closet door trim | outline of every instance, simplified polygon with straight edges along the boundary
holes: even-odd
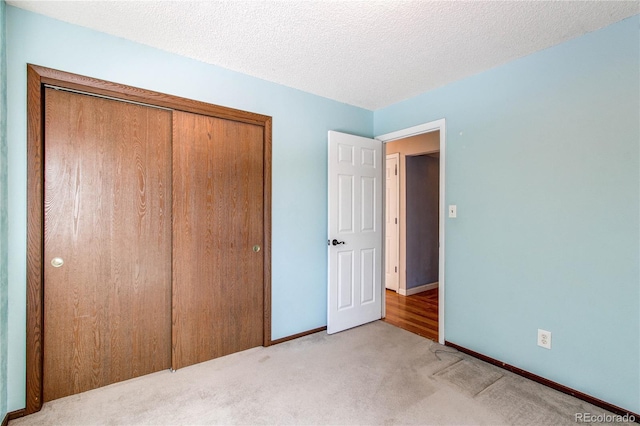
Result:
[[[215,105],[74,74],[34,65],[27,63],[27,291],[26,324],[26,387],[25,416],[38,411],[42,408],[43,378],[44,284],[43,280],[44,224],[44,86],[49,85],[71,90],[180,111],[188,112],[262,126],[264,130],[264,174],[263,178],[264,216],[264,246],[262,251],[264,258],[264,319],[263,346],[271,346],[271,181],[272,117]]]

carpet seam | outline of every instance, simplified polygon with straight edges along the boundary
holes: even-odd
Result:
[[[483,389],[476,393],[473,397],[473,398],[477,398],[479,396],[488,389],[492,387],[494,385],[499,381],[505,377],[505,375],[500,375],[496,380],[487,386]]]

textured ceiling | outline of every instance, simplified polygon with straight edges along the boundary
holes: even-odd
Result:
[[[543,1],[488,2],[436,1],[217,1],[195,2],[171,1],[6,1],[11,5],[168,51],[350,104],[374,110],[598,29],[640,12],[640,2],[593,1],[589,2]]]

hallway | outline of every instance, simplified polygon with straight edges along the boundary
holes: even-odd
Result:
[[[386,314],[384,321],[393,325],[409,331],[437,342],[438,340],[438,289],[433,289],[409,296],[403,296],[391,290],[386,290]]]

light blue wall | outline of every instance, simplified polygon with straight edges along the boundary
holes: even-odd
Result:
[[[24,407],[26,196],[26,62],[273,116],[273,339],[326,325],[326,130],[333,129],[369,137],[445,117],[447,121],[447,203],[458,204],[458,218],[446,222],[446,336],[449,340],[636,412],[640,411],[640,149],[639,20],[637,16],[607,28],[373,113],[13,8],[8,6],[8,145],[9,256],[8,411]],[[553,331],[553,349],[549,351],[535,346],[536,328]]]
[[[606,28],[374,112],[375,136],[446,117],[446,203],[458,205],[457,218],[446,221],[446,284],[445,327],[447,340],[636,412],[640,412],[640,149],[640,48],[639,19],[638,15]],[[552,331],[552,351],[536,347],[537,328]]]
[[[326,288],[327,176],[327,131],[332,129],[370,137],[373,126],[371,112],[227,70],[201,63],[107,35],[57,21],[9,6],[7,10],[8,24],[8,99],[11,106],[8,116],[9,200],[9,301],[9,410],[24,407],[25,343],[26,153],[26,64],[30,63],[267,115],[273,117],[272,305],[272,335],[274,339],[326,325]]]
[[[8,332],[7,323],[8,302],[7,293],[8,288],[7,277],[7,178],[7,160],[6,113],[7,100],[6,95],[6,47],[5,16],[6,8],[4,0],[0,0],[0,422],[4,418],[7,412],[7,356],[8,345],[7,336]]]

